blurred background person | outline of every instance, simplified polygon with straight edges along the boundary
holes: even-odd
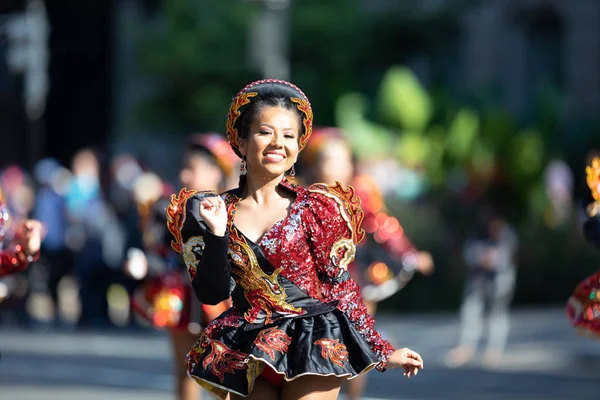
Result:
[[[1,188],[0,191],[0,303],[2,307],[10,309],[10,314],[2,315],[3,319],[13,316],[19,322],[25,322],[27,318],[22,307],[28,291],[26,275],[21,274],[30,264],[38,259],[43,234],[42,225],[39,221],[28,219],[13,219]],[[16,311],[11,309],[17,305]]]
[[[100,161],[96,153],[90,149],[82,149],[75,154],[72,163],[72,178],[66,194],[66,201],[68,221],[67,242],[74,255],[74,267],[76,279],[79,289],[79,298],[81,306],[80,316],[78,322],[78,327],[105,327],[111,324],[108,304],[107,293],[114,276],[114,269],[122,263],[125,241],[125,234],[111,205],[102,190],[100,176]]]
[[[19,272],[25,269],[30,263],[38,258],[42,240],[42,226],[40,222],[35,220],[13,221],[0,189],[0,277],[5,276]]]
[[[324,183],[332,185],[339,181],[344,187],[351,185],[361,200],[361,205],[364,215],[362,227],[367,233],[366,239],[357,248],[355,259],[348,268],[354,280],[361,286],[363,299],[368,311],[373,316],[376,312],[378,302],[394,294],[410,281],[417,270],[427,276],[432,273],[434,268],[433,260],[430,253],[417,250],[404,233],[399,221],[394,217],[389,215],[385,207],[384,198],[379,186],[370,175],[358,172],[356,166],[357,162],[348,143],[339,129],[334,127],[323,127],[314,129],[310,140],[300,157],[302,175],[301,180],[307,184]],[[357,400],[362,396],[366,383],[366,375],[361,375],[347,382],[348,399]]]
[[[20,231],[24,223],[30,219],[35,200],[35,188],[30,175],[26,170],[20,166],[12,164],[3,169],[0,174],[0,187],[7,213],[3,214],[8,218],[4,239],[8,245],[19,239]],[[6,309],[2,316],[4,320],[22,326],[29,326],[34,320],[28,310],[28,302],[31,295],[37,292],[36,281],[29,278],[34,274],[36,268],[17,268],[21,271],[14,271],[2,281],[6,289],[6,293],[2,302],[2,308]],[[34,263],[26,262],[27,266],[34,267]],[[19,262],[17,266],[22,266]]]
[[[72,273],[72,258],[65,241],[68,223],[67,218],[66,205],[64,187],[61,187],[60,176],[68,171],[56,160],[51,158],[47,158],[39,161],[34,167],[34,175],[38,185],[33,216],[43,224],[46,234],[41,250],[41,257],[38,263],[42,273],[40,278],[44,280],[43,284],[48,299],[51,303],[47,314],[39,318],[62,325],[59,309],[59,284],[64,277]],[[36,279],[35,275],[32,279]]]
[[[458,367],[470,362],[476,354],[479,341],[484,331],[485,311],[488,310],[488,326],[487,345],[483,360],[484,365],[491,368],[499,366],[508,338],[510,321],[509,308],[513,297],[516,279],[516,269],[515,260],[518,244],[516,232],[494,206],[488,205],[482,208],[479,215],[479,223],[473,236],[467,240],[464,249],[464,259],[468,269],[460,313],[460,322],[461,326],[459,345],[447,354],[446,362],[449,367]]]
[[[597,271],[578,284],[573,293],[568,300],[566,310],[570,322],[578,332],[587,337],[596,338],[600,338],[600,271]],[[583,229],[585,238],[588,242],[596,247],[600,248],[600,156],[594,155],[590,160],[586,168],[586,182],[590,192],[588,199],[590,199],[585,208],[585,219],[583,225]]]
[[[184,263],[180,255],[171,249],[172,236],[167,228],[166,210],[173,188],[166,184],[155,174],[145,173],[135,184],[135,196],[138,206],[143,234],[143,251],[133,248],[129,250],[129,257],[126,269],[131,276],[141,279],[147,276],[146,282],[136,294],[133,301],[135,310],[151,322],[157,328],[167,328],[171,341],[176,383],[177,399],[182,400],[196,400],[200,397],[201,387],[193,379],[188,376],[185,361],[186,355],[198,338],[201,331],[206,325],[229,307],[228,301],[213,305],[200,304],[193,292]],[[190,136],[187,143],[179,176],[182,187],[197,191],[210,190],[223,191],[225,186],[233,172],[236,157],[226,140],[219,133],[198,133]]]

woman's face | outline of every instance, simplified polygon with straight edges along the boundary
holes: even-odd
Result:
[[[338,181],[345,185],[350,184],[354,171],[351,151],[342,140],[332,140],[326,144],[319,154],[317,163],[314,167],[316,181],[328,184],[333,184]]]
[[[298,139],[300,132],[300,123],[296,113],[280,107],[264,106],[251,126],[247,138],[240,141],[240,152],[246,157],[248,175],[260,175],[268,177],[275,177],[283,174],[293,166],[297,159],[299,151]]]
[[[184,165],[180,172],[180,179],[183,185],[189,189],[201,191],[204,190],[220,190],[220,185],[223,175],[219,167],[207,159],[208,156],[203,156],[190,154],[186,156]]]

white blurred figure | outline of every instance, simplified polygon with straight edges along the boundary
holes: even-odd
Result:
[[[488,304],[488,337],[486,351],[483,358],[483,365],[490,368],[498,367],[504,352],[509,332],[509,308],[513,297],[516,279],[516,271],[515,258],[518,242],[516,233],[506,220],[491,207],[485,207],[481,213],[479,227],[473,236],[467,240],[464,249],[464,259],[468,268],[460,316],[461,330],[458,346],[449,352],[446,357],[446,364],[450,367],[459,367],[471,361],[475,357],[478,345],[484,330],[485,314],[483,314]]]
[[[551,208],[545,219],[550,226],[557,226],[567,221],[571,213],[572,206],[573,174],[568,165],[563,160],[553,160],[547,166],[545,171],[544,178],[546,189],[546,193],[551,203]]]

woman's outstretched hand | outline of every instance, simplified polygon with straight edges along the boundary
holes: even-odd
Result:
[[[406,348],[401,348],[403,349],[396,350],[391,356],[386,364],[386,368],[398,368],[400,367],[404,369],[404,375],[409,378],[413,376],[417,375],[419,369],[423,369],[423,361],[420,355],[416,352],[410,349]]]
[[[25,253],[29,255],[33,255],[40,251],[41,243],[43,236],[43,227],[40,221],[34,220],[28,220],[23,222],[21,227],[21,231],[20,233],[23,238],[24,244],[23,242]]]
[[[199,213],[209,229],[215,236],[224,236],[227,228],[227,211],[226,206],[222,198],[218,196],[209,196],[204,198],[200,203],[200,208]]]

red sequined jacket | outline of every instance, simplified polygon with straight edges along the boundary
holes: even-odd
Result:
[[[169,229],[174,236],[173,248],[182,253],[196,294],[203,303],[215,304],[232,296],[234,309],[245,310],[234,324],[230,317],[227,323],[239,326],[244,323],[271,322],[279,315],[295,314],[301,307],[279,289],[280,282],[290,282],[310,297],[310,301],[326,304],[332,304],[346,315],[381,362],[378,368],[382,369],[394,349],[374,328],[374,320],[368,313],[362,300],[360,288],[346,270],[354,258],[356,246],[365,237],[361,225],[363,213],[353,188],[344,189],[341,185],[331,186],[316,184],[307,188],[293,185],[284,180],[280,184],[297,195],[287,216],[272,226],[257,243],[251,241],[233,225],[233,217],[240,198],[238,189],[222,195],[228,210],[228,231],[225,237],[217,237],[207,230],[199,214],[199,204],[204,194],[183,189],[167,209]],[[202,236],[198,234],[199,226],[204,226]]]

